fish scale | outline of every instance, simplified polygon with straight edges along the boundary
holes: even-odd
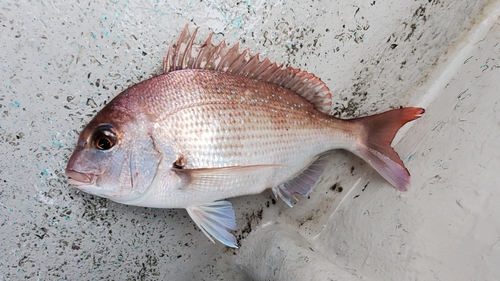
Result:
[[[169,83],[170,79],[174,81],[191,80],[190,84],[182,83],[186,88],[181,95],[178,91],[166,89],[161,91],[165,97],[162,101],[168,104],[172,102],[167,97],[175,98],[180,107],[171,112],[166,111],[156,118],[158,125],[167,136],[161,139],[175,139],[175,144],[187,160],[186,168],[199,168],[274,164],[292,153],[300,154],[301,150],[307,149],[314,155],[344,143],[347,136],[344,131],[335,131],[325,127],[325,123],[334,123],[335,119],[314,110],[305,100],[284,88],[247,78],[208,70],[184,70],[165,74],[165,84],[175,85],[175,82]],[[303,146],[303,144],[315,141],[313,146]],[[228,99],[227,94],[232,92],[235,98]],[[164,107],[162,103],[147,106]],[[244,101],[239,97],[245,97]]]

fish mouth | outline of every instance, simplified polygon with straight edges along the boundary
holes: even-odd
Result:
[[[83,186],[94,185],[96,176],[92,174],[87,174],[68,169],[66,169],[65,174],[67,175],[68,179],[67,178],[67,183],[76,187]]]

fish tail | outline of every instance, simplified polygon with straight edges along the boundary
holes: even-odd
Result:
[[[357,123],[361,124],[361,137],[354,152],[366,161],[391,184],[401,191],[407,191],[410,186],[410,175],[396,151],[391,147],[391,143],[399,129],[405,124],[420,117],[425,111],[423,108],[409,107],[389,111],[371,116],[363,117],[351,120]]]

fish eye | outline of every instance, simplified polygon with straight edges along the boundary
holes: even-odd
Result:
[[[92,138],[92,142],[95,148],[96,148],[103,151],[111,149],[116,144],[117,140],[116,136],[113,132],[112,130],[112,126],[108,125],[100,125],[95,131]]]

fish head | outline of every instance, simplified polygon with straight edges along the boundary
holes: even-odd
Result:
[[[97,114],[91,122],[84,128],[79,137],[76,148],[69,160],[65,172],[68,178],[67,182],[82,191],[119,202],[124,202],[138,198],[146,191],[153,181],[162,158],[162,154],[156,149],[151,131],[150,125],[146,118],[135,110],[114,103],[107,106]]]

